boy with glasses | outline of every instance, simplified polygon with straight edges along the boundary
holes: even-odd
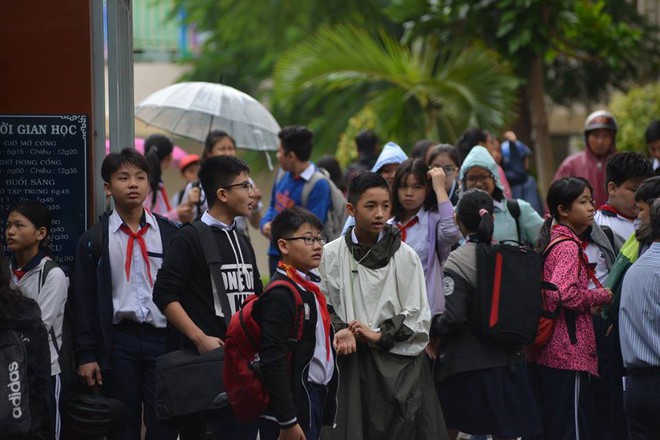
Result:
[[[284,287],[275,287],[255,303],[253,315],[262,328],[262,345],[259,353],[264,381],[270,397],[270,404],[260,423],[260,436],[262,440],[299,439],[315,440],[319,438],[322,425],[332,426],[336,409],[336,396],[338,375],[335,364],[335,353],[332,346],[333,332],[325,298],[316,284],[320,279],[313,272],[320,264],[325,239],[321,234],[323,225],[315,215],[301,207],[286,208],[274,218],[272,224],[272,240],[281,256],[273,281],[282,280],[287,281],[295,286],[302,300],[302,340],[293,347],[289,340],[293,327],[297,321],[292,292]]]
[[[154,286],[154,301],[170,322],[184,337],[182,343],[183,348],[195,349],[201,354],[222,346],[227,328],[220,301],[213,291],[211,277],[197,231],[192,227],[185,227],[173,238]],[[204,191],[207,195],[209,208],[201,217],[202,222],[210,226],[222,260],[221,269],[225,292],[228,297],[232,315],[240,309],[245,298],[253,293],[260,294],[263,290],[253,248],[246,236],[236,230],[235,217],[248,215],[254,203],[253,184],[249,177],[249,166],[237,157],[217,156],[204,161],[199,172],[199,177]],[[181,440],[202,438],[209,422],[215,438],[224,438],[252,440],[256,437],[257,424],[244,424],[237,421],[229,408],[221,410],[193,415],[182,421]]]

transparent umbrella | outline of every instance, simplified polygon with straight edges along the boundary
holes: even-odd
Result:
[[[145,123],[168,131],[173,134],[203,142],[210,130],[217,129],[226,131],[235,139],[238,148],[262,151],[276,151],[279,141],[276,134],[280,131],[280,126],[272,115],[261,103],[245,93],[225,85],[203,82],[185,82],[172,85],[153,93],[138,104],[135,110],[135,116]]]

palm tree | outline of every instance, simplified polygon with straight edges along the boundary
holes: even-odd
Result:
[[[354,93],[357,87],[366,87],[367,92],[357,97],[363,108],[370,107],[376,114],[384,131],[397,139],[412,140],[422,137],[453,142],[466,127],[474,125],[484,128],[502,127],[511,118],[517,83],[508,65],[499,61],[494,52],[476,46],[458,51],[438,47],[433,37],[419,38],[407,46],[382,31],[376,36],[353,25],[322,29],[310,39],[294,47],[280,58],[275,69],[275,97],[283,103],[303,93],[312,93],[330,97],[342,93]]]

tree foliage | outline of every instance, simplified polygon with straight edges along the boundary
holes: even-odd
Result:
[[[494,53],[479,47],[472,47],[459,51],[442,50],[431,37],[417,39],[408,44],[403,44],[382,30],[377,36],[355,26],[325,27],[311,38],[301,43],[282,56],[275,69],[276,99],[285,101],[289,97],[308,92],[327,97],[353,87],[362,87],[365,93],[354,98],[359,100],[362,108],[369,107],[376,115],[386,134],[402,142],[424,137],[454,142],[465,126],[477,125],[489,128],[502,125],[508,117],[512,116],[511,110],[517,83],[510,74],[509,67],[498,60]]]
[[[645,130],[649,123],[654,119],[660,119],[660,82],[656,82],[645,86],[632,88],[628,93],[615,93],[610,103],[609,107],[618,120],[619,128],[617,135],[617,150],[626,151],[634,151],[647,154],[647,146],[644,137]]]

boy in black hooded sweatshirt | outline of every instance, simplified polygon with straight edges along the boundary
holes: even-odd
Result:
[[[213,292],[210,273],[197,232],[193,227],[184,227],[172,240],[154,286],[154,300],[170,322],[183,336],[183,347],[195,349],[200,353],[205,353],[223,345],[226,331],[226,324],[219,300]],[[222,261],[221,272],[232,315],[239,310],[246,297],[254,293],[260,294],[263,289],[253,249],[246,236],[236,230],[235,217],[248,215],[254,203],[253,185],[249,177],[249,166],[237,157],[219,156],[209,158],[202,164],[199,175],[203,190],[208,196],[209,209],[202,215],[201,220],[211,227]],[[196,414],[185,420],[181,430],[181,440],[203,438],[208,420],[212,425],[214,438],[256,439],[257,424],[242,424],[234,417],[229,407],[212,413]]]

